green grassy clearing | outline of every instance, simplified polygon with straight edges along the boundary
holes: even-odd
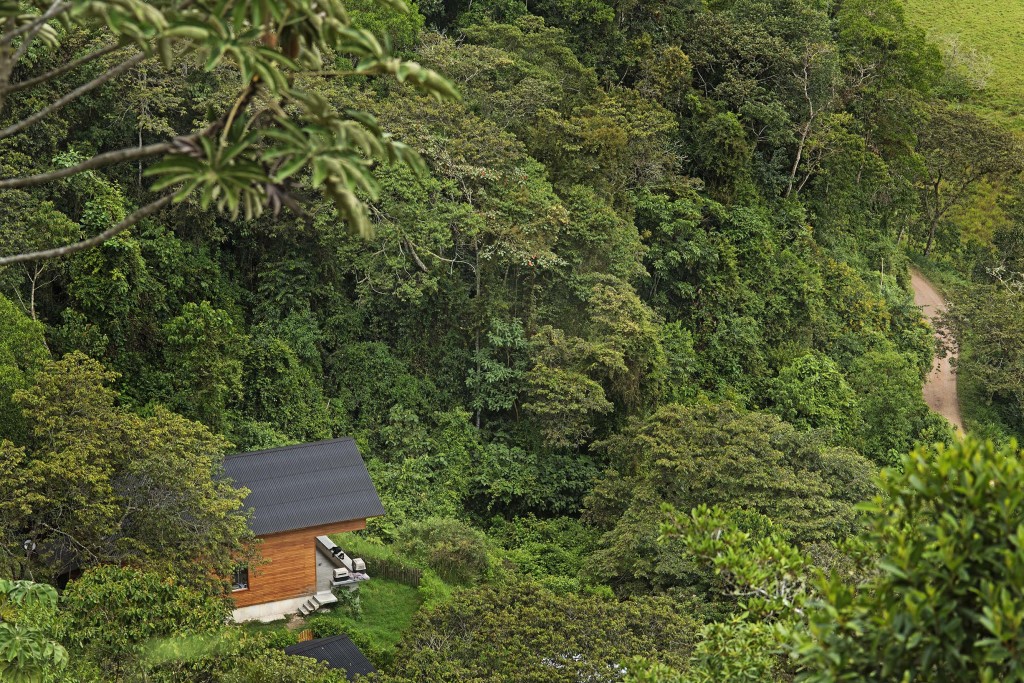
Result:
[[[991,60],[991,74],[984,93],[978,98],[978,104],[991,107],[1020,128],[1024,128],[1024,3],[1019,0],[906,0],[908,19],[927,31],[938,43],[945,37],[954,36],[966,47],[975,49]]]
[[[349,636],[370,660],[378,666],[386,665],[392,659],[394,648],[411,625],[414,615],[424,603],[423,593],[419,589],[396,582],[377,578],[360,584],[359,590],[361,613],[355,616],[349,608],[341,603],[325,608],[311,617],[298,630],[289,630],[286,619],[269,623],[249,622],[238,626],[245,631],[270,635],[280,647],[296,642],[298,632],[309,627],[316,638],[342,634]]]
[[[371,540],[353,532],[330,535],[331,539],[353,557],[361,557],[366,558],[369,565],[369,558],[384,558],[405,561],[391,546],[382,544],[378,541]]]
[[[356,614],[347,606],[341,603],[319,613],[307,622],[319,637],[344,632],[361,648],[366,656],[379,665],[389,661],[396,646],[410,626],[417,611],[447,601],[454,589],[441,581],[433,571],[423,567],[419,587],[384,578],[374,572],[374,565],[386,560],[395,566],[410,567],[415,563],[391,547],[353,533],[332,535],[333,540],[353,557],[363,557],[366,561],[371,580],[359,584],[360,613]]]
[[[403,565],[411,565],[410,561],[392,548],[354,534],[336,534],[332,538],[352,556],[365,558],[372,578],[368,581],[360,583],[358,589],[360,609],[355,611],[343,601],[323,609],[308,619],[302,628],[311,628],[316,638],[345,633],[357,644],[368,658],[380,667],[390,661],[395,647],[410,627],[415,614],[419,609],[443,602],[450,597],[453,589],[438,578],[434,572],[424,568],[420,587],[416,587],[374,575],[373,564],[383,558]],[[294,641],[297,631],[290,632],[285,619],[266,624],[251,622],[241,625],[244,630],[273,634],[283,645]]]
[[[418,589],[397,582],[380,579],[373,579],[360,585],[359,589],[362,613],[359,617],[353,617],[345,607],[334,607],[322,617],[337,622],[339,628],[357,642],[369,640],[382,649],[392,649],[399,641],[406,630],[410,627],[414,615],[423,602]]]

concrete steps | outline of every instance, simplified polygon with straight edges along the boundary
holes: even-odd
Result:
[[[303,604],[299,606],[298,611],[303,617],[307,617],[315,612],[323,606],[337,602],[337,597],[328,591],[327,593],[318,593],[308,598]]]

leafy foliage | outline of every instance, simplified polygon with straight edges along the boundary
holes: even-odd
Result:
[[[671,663],[679,661],[690,649],[693,621],[675,613],[667,601],[656,599],[623,603],[585,596],[559,596],[531,584],[519,583],[500,590],[481,589],[460,594],[453,602],[418,618],[397,652],[395,672],[383,678],[388,681],[485,677],[497,681],[576,681],[582,677],[597,681],[622,681],[626,670],[618,663],[631,653],[644,651]]]
[[[56,362],[48,361],[39,371],[32,386],[17,393],[16,399],[24,409],[32,435],[24,446],[2,441],[2,508],[5,552],[10,556],[24,555],[22,541],[31,540],[38,546],[37,569],[51,576],[67,570],[60,559],[89,563],[139,560],[193,582],[204,583],[230,574],[234,559],[251,536],[240,510],[242,494],[217,476],[225,443],[202,426],[159,408],[150,418],[142,418],[116,406],[117,393],[107,385],[115,376],[87,356],[76,353]],[[213,573],[206,576],[188,571],[189,563],[199,560]]]
[[[898,642],[907,656],[941,651],[946,635],[899,631],[937,615],[980,643],[975,602],[936,573],[974,561],[945,555],[921,568],[896,564],[917,582],[889,588],[874,560],[918,543],[915,527],[946,541],[989,514],[948,508],[912,496],[911,470],[888,473],[866,523],[861,503],[879,493],[874,474],[919,444],[954,439],[920,394],[936,348],[904,277],[913,249],[956,260],[986,287],[953,306],[966,373],[973,363],[1008,432],[1020,421],[1014,378],[1021,211],[1010,184],[1018,142],[975,110],[960,66],[907,20],[899,0],[796,0],[612,3],[601,0],[424,0],[407,7],[370,0],[228,0],[218,5],[117,0],[44,4],[0,5],[0,241],[9,253],[48,251],[61,257],[0,267],[0,575],[55,580],[73,564],[89,569],[55,614],[40,610],[39,627],[69,650],[68,680],[335,681],[341,677],[273,650],[295,638],[282,624],[241,629],[220,624],[224,576],[251,552],[239,493],[218,478],[223,453],[353,435],[388,512],[358,536],[374,577],[358,600],[309,622],[318,635],[348,632],[391,680],[790,680],[801,675],[876,676]],[[982,552],[978,571],[1009,606],[1018,582]],[[920,514],[883,538],[863,525],[912,501]],[[372,566],[414,570],[406,584],[380,580]],[[976,465],[950,461],[948,482]],[[939,673],[915,662],[911,680]],[[993,644],[986,665],[1006,663]],[[957,644],[961,664],[976,653]],[[663,526],[666,503],[679,511]]]
[[[435,518],[412,523],[400,531],[397,548],[411,557],[425,563],[448,583],[469,583],[482,577],[487,571],[489,563],[486,537],[483,533],[456,521]]]
[[[44,680],[45,672],[59,670],[67,664],[68,658],[67,650],[53,639],[45,619],[40,613],[52,616],[57,604],[57,592],[52,586],[26,581],[13,581],[0,578],[0,674],[4,679],[17,683],[31,683]]]
[[[813,435],[803,434],[769,414],[744,412],[728,406],[695,407],[665,406],[643,421],[635,421],[605,443],[614,464],[588,498],[586,514],[590,521],[605,531],[591,571],[627,591],[650,590],[697,583],[696,568],[671,558],[676,548],[660,548],[657,543],[660,508],[666,502],[685,511],[700,505],[730,505],[755,511],[773,521],[780,537],[802,544],[844,537],[856,528],[856,504],[873,493],[872,466],[855,452],[829,446]]]
[[[0,341],[0,433],[17,438],[25,438],[25,428],[19,411],[13,401],[14,392],[25,388],[31,380],[31,375],[48,358],[42,326],[26,317],[9,299],[0,297],[0,327],[3,331]]]
[[[809,354],[797,359],[781,370],[772,394],[775,411],[785,420],[795,426],[816,429],[828,429],[840,434],[857,430],[859,418],[859,408],[856,396],[836,364],[828,358]]]
[[[858,591],[833,579],[822,584],[824,606],[812,614],[808,635],[798,650],[813,673],[808,680],[835,681],[852,675],[915,680],[1012,680],[1021,676],[1020,663],[1014,652],[1019,648],[1021,601],[1019,593],[1021,567],[1019,481],[1023,471],[1016,443],[1001,447],[968,439],[949,448],[919,449],[902,459],[902,471],[886,470],[881,479],[882,496],[871,505],[868,541],[879,554],[878,572]]]
[[[66,640],[75,652],[94,660],[104,676],[112,680],[128,678],[153,665],[154,649],[158,649],[172,637],[181,638],[213,634],[227,617],[227,605],[223,600],[215,599],[154,572],[111,566],[104,566],[87,571],[79,578],[71,582],[62,596],[62,625]]]
[[[64,28],[101,33],[115,44],[134,46],[137,55],[105,70],[84,93],[157,54],[166,70],[181,64],[201,64],[205,71],[232,70],[240,80],[223,115],[203,129],[156,147],[149,155],[162,154],[162,159],[139,174],[156,179],[150,191],[173,190],[166,198],[178,204],[196,192],[201,210],[213,206],[235,218],[242,210],[248,219],[258,218],[267,206],[278,212],[283,205],[299,208],[288,187],[304,171],[310,172],[309,186],[329,196],[356,232],[366,235],[372,229],[356,192],[376,198],[378,185],[370,170],[375,161],[399,161],[421,169],[420,159],[411,149],[383,133],[372,116],[355,110],[340,111],[296,75],[306,72],[328,77],[335,56],[346,55],[355,63],[342,73],[351,76],[387,75],[443,99],[458,96],[445,79],[414,62],[393,58],[376,35],[353,26],[342,2],[231,2],[212,8],[191,4],[132,2],[117,4],[99,0],[24,13],[7,11],[2,39],[5,46],[24,34],[19,50],[0,54],[0,84],[5,95],[11,88],[11,75],[34,38],[50,52],[60,47],[60,36],[47,20],[57,16]],[[14,123],[1,134],[5,138],[31,126],[46,114],[74,99],[65,97]],[[33,79],[14,81],[14,89],[46,83],[63,70],[58,69]],[[249,106],[259,97],[266,104],[253,112]],[[116,158],[145,157],[122,150]],[[61,176],[42,174],[30,184]],[[149,206],[158,209],[168,202],[161,200]],[[95,157],[96,166],[110,157]],[[391,7],[406,10],[397,1]]]
[[[1021,294],[1013,279],[1006,283],[980,284],[962,293],[949,310],[948,323],[957,338],[970,351],[961,367],[969,370],[983,388],[985,401],[1002,413],[1004,421],[1018,429],[1024,422],[1024,387],[1021,383],[1022,360],[1017,343],[1024,331],[1017,328],[1020,323]]]

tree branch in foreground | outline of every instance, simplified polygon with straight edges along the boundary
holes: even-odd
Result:
[[[23,90],[58,77],[78,67],[119,49],[124,46],[117,44],[112,44],[81,57],[43,74],[27,80],[0,88],[0,93],[5,94]]]
[[[172,141],[157,143],[141,147],[126,148],[97,155],[75,166],[57,169],[36,175],[4,179],[0,179],[0,190],[13,189],[33,186],[56,180],[89,170],[121,162],[135,160],[167,152],[175,148],[177,143]]]
[[[89,248],[105,242],[135,224],[171,203],[174,195],[166,195],[140,208],[112,227],[96,236],[71,244],[51,249],[12,255],[0,258],[0,266],[62,256]]]
[[[61,108],[70,102],[87,93],[140,63],[146,58],[145,54],[140,53],[105,72],[91,81],[79,87],[28,117],[0,131],[0,139],[7,138],[36,123],[49,114]]]
[[[34,30],[51,19],[71,9],[73,5],[71,2],[53,4],[46,13],[0,37],[0,46],[5,45],[9,45],[14,39],[23,34]]]

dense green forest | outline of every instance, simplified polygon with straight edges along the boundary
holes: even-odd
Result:
[[[344,676],[281,652],[297,635],[288,625],[224,625],[231,608],[227,577],[240,557],[259,558],[235,489],[218,476],[224,454],[353,435],[388,512],[345,543],[373,563],[421,571],[418,587],[379,578],[303,625],[319,636],[348,633],[378,667],[374,680],[523,682],[1024,681],[1024,466],[1012,437],[1024,433],[1024,155],[1017,131],[978,109],[985,96],[966,64],[912,23],[900,0],[428,0],[418,4],[361,0],[0,0],[0,679],[18,681],[342,681]],[[912,261],[946,287],[952,299],[946,324],[959,339],[967,440],[926,407],[920,388],[939,349],[908,288]],[[63,587],[70,554],[85,573]]]

